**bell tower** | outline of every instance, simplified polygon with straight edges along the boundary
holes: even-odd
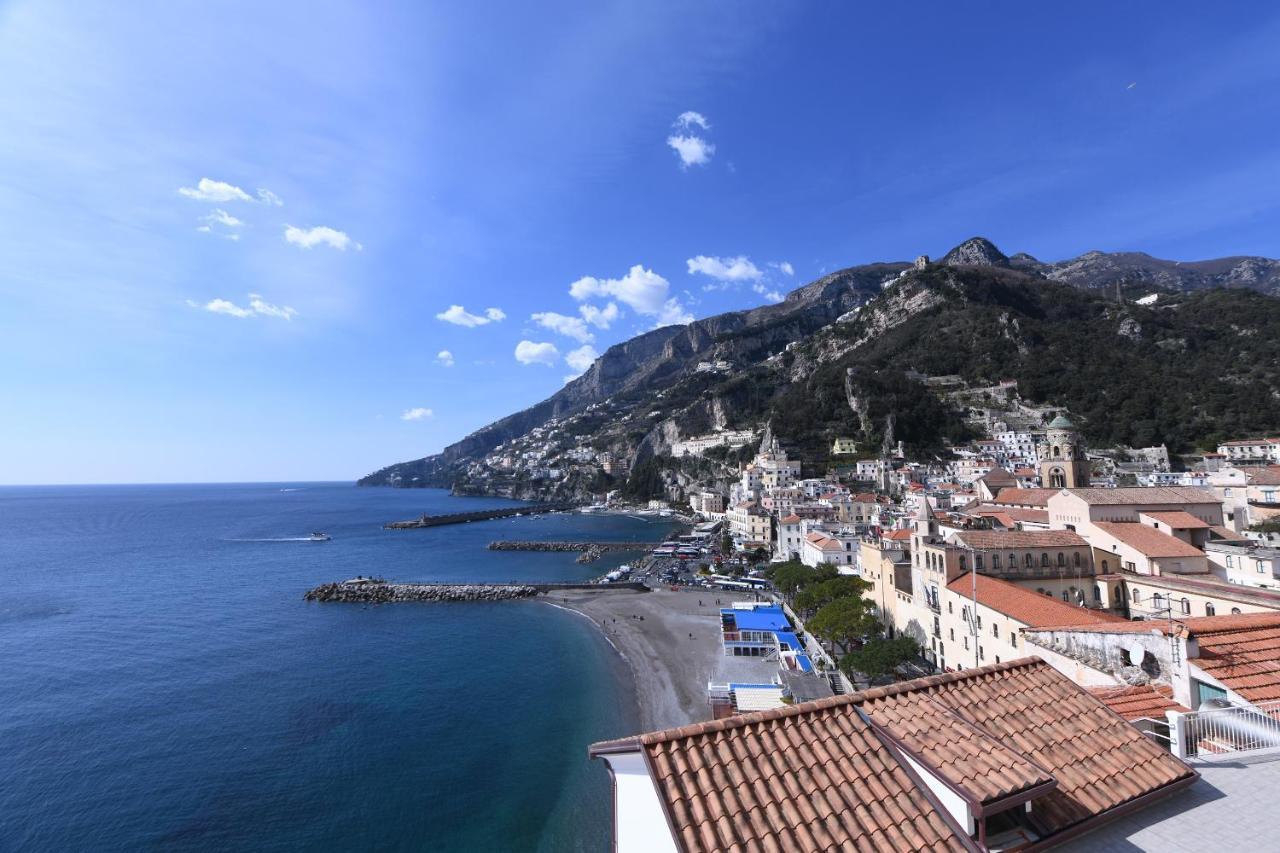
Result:
[[[1041,485],[1048,488],[1073,488],[1089,486],[1089,465],[1082,440],[1073,423],[1064,415],[1060,414],[1051,421],[1047,430],[1047,442],[1041,449],[1039,469]]]

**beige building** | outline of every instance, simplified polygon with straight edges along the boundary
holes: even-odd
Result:
[[[722,494],[706,491],[693,493],[690,498],[690,504],[693,511],[701,515],[712,516],[722,515],[725,511],[726,500]]]
[[[727,510],[725,516],[732,537],[741,545],[770,545],[772,541],[772,518],[754,501],[744,501]]]

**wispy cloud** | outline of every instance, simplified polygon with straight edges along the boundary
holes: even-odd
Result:
[[[308,249],[324,244],[341,252],[353,247],[357,252],[363,249],[361,244],[351,239],[346,233],[327,226],[317,226],[309,228],[301,228],[286,224],[284,235],[286,242]]]
[[[594,335],[589,329],[584,319],[552,312],[539,312],[531,315],[531,320],[544,328],[574,339],[582,343],[591,343],[594,339]]]
[[[229,183],[215,180],[206,177],[200,179],[195,187],[182,187],[177,190],[181,195],[194,200],[218,203],[224,203],[236,201],[253,201],[252,197],[242,189]]]
[[[257,196],[260,203],[270,206],[283,206],[283,201],[279,196],[269,190],[260,187],[257,191]]]
[[[681,129],[690,129],[695,126],[705,130],[710,130],[710,124],[703,114],[695,111],[684,111],[675,121],[674,126]]]
[[[400,415],[400,419],[404,421],[417,421],[426,420],[434,417],[434,413],[431,408],[419,407],[415,407],[406,410]]]
[[[769,301],[775,303],[783,301],[785,297],[783,293],[776,289],[772,289],[766,285],[758,282],[752,285],[752,289],[755,293],[759,294]]]
[[[698,130],[705,131],[710,130],[710,124],[704,115],[695,111],[687,111],[680,114],[672,125],[677,131],[666,138],[667,145],[673,149],[679,157],[682,169],[687,169],[691,166],[709,164],[716,146],[698,134]]]
[[[522,364],[527,365],[539,364],[552,367],[559,359],[559,349],[549,342],[537,342],[522,340],[517,345],[514,352],[515,359]]]
[[[441,350],[436,357],[436,362],[445,367],[453,367],[455,363],[454,355],[448,350]]]
[[[686,260],[689,274],[702,274],[722,282],[758,281],[765,275],[747,256],[728,257],[722,258],[699,255]]]
[[[795,271],[793,265],[789,262],[784,261],[780,262],[772,262],[768,265],[789,276],[794,276]]]
[[[657,325],[685,324],[691,322],[693,318],[677,298],[669,297],[670,284],[664,277],[637,264],[632,267],[625,276],[619,279],[601,279],[589,276],[578,279],[570,284],[570,296],[579,301],[602,297],[614,299],[630,307],[639,314],[657,318]]]
[[[465,310],[463,306],[454,304],[444,311],[437,314],[436,319],[463,327],[472,328],[504,320],[507,316],[501,309],[494,307],[487,308],[483,315],[473,314]]]
[[[296,309],[288,306],[281,306],[266,302],[259,294],[249,294],[247,308],[225,299],[215,298],[203,304],[189,299],[185,302],[189,307],[214,313],[243,319],[258,316],[292,321],[297,315]]]

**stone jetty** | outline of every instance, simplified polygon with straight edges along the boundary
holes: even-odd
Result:
[[[430,584],[392,583],[373,581],[350,581],[324,584],[307,592],[303,598],[308,601],[358,603],[436,602],[498,601],[530,598],[539,595],[541,591],[538,587],[530,585],[468,584]]]
[[[497,509],[439,515],[423,515],[418,518],[404,521],[395,521],[384,524],[384,529],[414,529],[497,519],[550,512],[567,511],[575,506],[571,503],[559,502],[526,505]]]
[[[493,541],[487,545],[489,550],[504,551],[578,552],[597,551],[601,553],[615,551],[647,551],[660,543],[652,542],[582,542],[560,541]]]

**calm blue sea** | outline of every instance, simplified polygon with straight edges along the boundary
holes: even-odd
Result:
[[[362,573],[402,580],[489,581],[583,579],[624,558],[579,567],[571,554],[489,553],[483,545],[495,538],[658,539],[667,525],[619,516],[558,515],[394,532],[379,529],[386,520],[505,505],[503,500],[453,498],[441,491],[360,489],[346,483],[0,488],[0,851],[161,850],[475,851],[607,849],[609,839],[609,788],[604,768],[586,759],[586,744],[636,730],[626,673],[602,637],[582,617],[534,602],[365,607],[303,603],[305,589]],[[331,533],[329,543],[287,541],[315,530]]]

